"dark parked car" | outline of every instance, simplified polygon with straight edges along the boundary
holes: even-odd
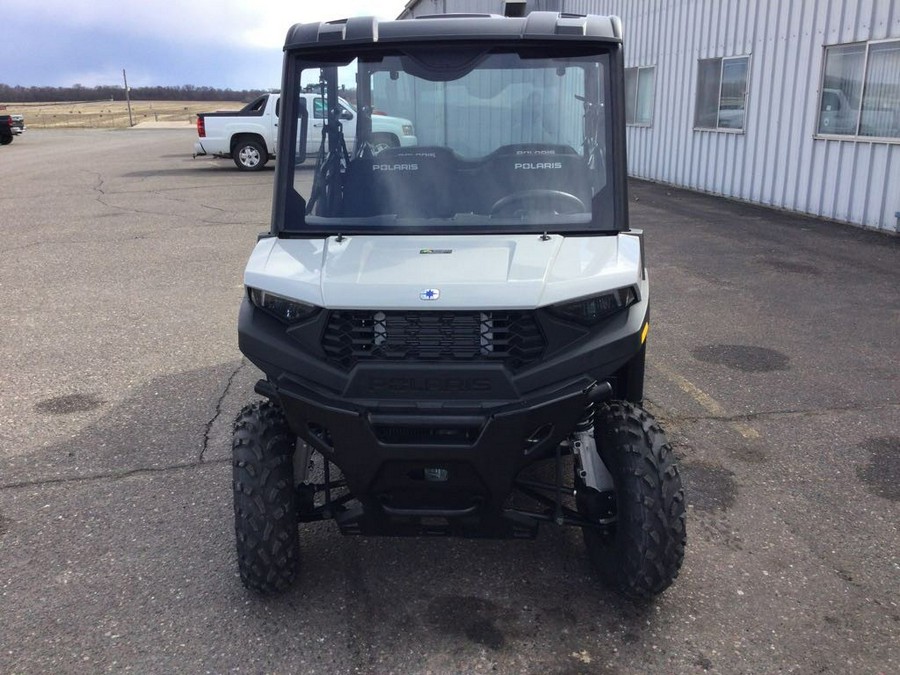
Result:
[[[24,119],[22,115],[0,115],[0,145],[6,145],[12,142],[14,136],[22,133],[25,129]]]

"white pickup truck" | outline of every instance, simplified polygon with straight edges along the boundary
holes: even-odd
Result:
[[[866,100],[862,101],[863,109],[859,110],[860,102],[857,98],[855,105],[844,90],[839,88],[824,88],[822,92],[818,126],[818,136],[835,135],[856,135],[866,137],[895,139],[900,135],[900,115],[895,108],[885,105],[872,105]]]
[[[203,155],[233,159],[238,169],[248,171],[262,169],[269,159],[275,157],[280,98],[278,94],[265,94],[238,111],[225,111],[197,114],[198,139],[194,146],[194,156]],[[375,113],[372,117],[372,150],[376,153],[388,147],[412,146],[417,144],[412,121]],[[323,96],[316,93],[303,93],[309,115],[310,130],[307,136],[307,156],[316,156],[321,139],[321,132],[326,116]],[[356,109],[342,97],[339,101],[342,109],[340,113],[344,137],[348,147],[352,149],[356,136]]]

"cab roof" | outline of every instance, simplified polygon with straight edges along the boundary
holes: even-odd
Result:
[[[414,19],[381,21],[374,17],[357,17],[335,21],[296,24],[288,32],[285,43],[285,51],[371,44],[421,43],[425,41],[445,41],[488,40],[511,41],[520,40],[600,41],[618,43],[622,41],[621,21],[616,17],[535,11],[524,17],[513,18],[489,14],[450,14],[426,16]]]

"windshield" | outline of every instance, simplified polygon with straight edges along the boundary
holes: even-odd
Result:
[[[608,53],[554,53],[549,48],[489,49],[482,46],[438,50],[409,50],[359,54],[335,64],[298,60],[294,72],[298,122],[280,149],[289,155],[292,210],[288,208],[283,229],[353,231],[414,228],[501,230],[615,230],[611,182]]]

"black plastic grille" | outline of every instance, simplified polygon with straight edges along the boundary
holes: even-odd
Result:
[[[538,360],[543,354],[545,341],[532,312],[513,311],[459,312],[429,311],[380,311],[336,310],[331,312],[322,341],[323,348],[330,361],[347,370],[360,361],[501,361],[514,370]]]

